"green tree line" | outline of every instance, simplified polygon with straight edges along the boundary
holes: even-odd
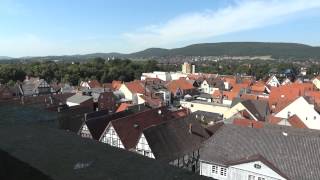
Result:
[[[68,82],[73,85],[77,85],[82,80],[94,79],[98,80],[103,83],[113,82],[111,80],[131,81],[135,79],[140,79],[142,72],[150,72],[160,70],[158,65],[156,61],[140,61],[120,60],[118,59],[107,61],[101,58],[96,58],[86,62],[82,63],[60,62],[51,62],[53,61],[45,62],[17,63],[13,64],[0,64],[0,84],[13,84],[17,81],[23,81],[26,75],[34,77],[39,77],[44,79],[49,82]]]

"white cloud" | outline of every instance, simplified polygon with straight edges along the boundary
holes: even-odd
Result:
[[[274,24],[280,23],[300,13],[310,10],[320,8],[320,0],[237,0],[233,5],[219,9],[216,11],[208,11],[182,15],[172,19],[163,24],[149,25],[137,31],[123,34],[123,36],[129,43],[137,48],[156,47],[154,46],[167,47],[183,42],[190,42],[218,36],[240,31],[263,27]]]

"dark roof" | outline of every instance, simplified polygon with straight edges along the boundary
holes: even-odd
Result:
[[[68,100],[65,101],[70,102],[80,104],[90,100],[93,98],[90,96],[88,96],[76,94],[72,96],[66,99]]]
[[[98,114],[95,112],[88,114],[87,115],[87,120],[84,122],[87,126],[94,140],[99,140],[102,134],[106,128],[110,121],[117,119],[133,114],[133,111],[124,111],[117,113],[112,114],[108,114],[108,112],[104,111],[103,110],[104,114]],[[94,116],[93,114],[97,114],[97,115]]]
[[[176,168],[136,154],[134,153],[111,147],[105,144],[94,141],[77,136],[71,133],[66,132],[49,128],[41,128],[37,126],[12,126],[1,128],[0,135],[0,165],[6,172],[0,171],[0,179],[10,180],[21,179],[44,180],[104,180],[108,179],[125,180],[130,179],[151,180],[149,179],[158,180],[185,179],[189,180],[196,179],[208,179],[190,172]],[[13,136],[10,134],[16,134]]]
[[[118,135],[125,148],[129,150],[130,149],[135,148],[136,145],[144,129],[148,128],[148,127],[162,123],[168,119],[172,119],[169,115],[172,113],[165,108],[155,108],[157,109],[153,109],[144,111],[137,113],[118,119],[111,121],[111,123]]]
[[[219,88],[219,90],[224,90],[225,85],[224,87],[224,81],[219,79],[209,78],[210,79],[206,79],[207,83],[211,86],[217,88]]]
[[[201,151],[201,159],[207,161],[219,164],[226,165],[232,161],[237,161],[255,155],[261,155],[273,165],[292,180],[309,180],[320,179],[320,155],[319,151],[320,147],[320,131],[314,130],[305,130],[279,126],[266,126],[261,129],[251,128],[225,124],[221,127],[216,132],[205,144]]]
[[[85,120],[85,116],[83,116],[87,113],[93,112],[94,111],[90,108],[78,106],[69,107],[67,106],[61,106],[60,111],[58,114],[59,116],[58,115],[59,128],[62,129],[71,131],[75,133],[77,133]]]
[[[195,97],[199,97],[208,99],[212,99],[212,95],[210,94],[205,93],[201,93],[198,95],[193,96]]]
[[[201,145],[204,140],[208,139],[209,136],[203,127],[196,121],[190,116],[179,119],[168,121],[159,125],[153,126],[146,129],[143,132],[148,143],[156,159],[168,162],[172,161],[187,154],[200,149]]]
[[[247,100],[239,98],[237,98],[233,100],[231,107],[235,106],[236,105],[240,102],[254,115],[257,119],[261,121],[265,121],[267,116],[271,113],[270,112],[269,106],[267,101],[261,100],[250,100],[252,99]]]
[[[223,120],[223,116],[221,114],[217,113],[208,112],[204,111],[196,111],[192,113],[192,116],[196,119],[201,121],[210,122],[217,122]]]
[[[276,167],[270,162],[262,156],[258,154],[256,155],[254,155],[247,157],[244,158],[239,160],[233,161],[228,162],[227,165],[232,166],[232,165],[236,165],[248,163],[252,162],[259,161],[265,164],[266,165],[281,176],[287,179],[290,179],[284,174]]]

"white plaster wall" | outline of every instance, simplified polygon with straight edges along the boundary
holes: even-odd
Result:
[[[122,84],[120,87],[119,91],[122,92],[127,100],[131,100],[132,102],[133,96],[133,95],[129,89],[127,88],[125,84]]]
[[[296,115],[301,119],[308,128],[313,129],[320,129],[320,117],[319,113],[316,112],[313,105],[311,105],[302,97],[301,97],[297,99],[285,108],[278,113],[277,112],[276,117],[284,118],[288,118],[288,113],[289,111],[291,116]]]
[[[223,114],[229,110],[230,108],[230,107],[222,105],[220,106],[216,104],[212,103],[207,103],[209,102],[204,103],[196,102],[180,101],[181,106],[190,109],[192,113],[199,110],[202,111],[216,113]]]
[[[79,103],[67,102],[66,103],[69,107],[81,105]]]

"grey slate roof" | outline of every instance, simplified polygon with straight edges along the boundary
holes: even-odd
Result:
[[[204,111],[199,111],[201,110],[197,111],[196,111],[191,114],[196,120],[198,120],[206,122],[216,122],[221,121],[223,120],[223,116],[217,113],[208,112]]]
[[[219,79],[209,78],[210,79],[206,79],[207,83],[212,87],[217,88],[219,88],[219,90],[224,90],[225,85],[224,87],[224,81]]]
[[[46,180],[121,180],[135,179],[144,180],[167,180],[172,179],[179,180],[208,179],[193,173],[164,164],[157,162],[154,160],[138,155],[134,153],[111,147],[105,144],[88,139],[82,138],[74,134],[59,130],[48,128],[44,128],[36,126],[11,126],[9,127],[2,127],[0,133],[0,167],[5,168],[5,172],[0,169],[0,179],[7,180],[19,179]],[[17,160],[13,162],[12,157]],[[26,166],[31,168],[25,170]]]
[[[76,94],[72,96],[67,99],[67,102],[70,102],[80,104],[93,98],[90,96],[80,95]]]
[[[206,161],[223,165],[228,165],[229,162],[239,160],[257,155],[261,155],[284,174],[292,180],[320,180],[320,131],[296,129],[288,127],[278,126],[268,126],[261,129],[257,129],[232,125],[224,125],[218,129],[211,138],[206,141],[204,146],[201,150],[200,155],[201,155],[200,159]],[[287,132],[287,136],[282,133]]]
[[[261,121],[265,121],[267,116],[271,113],[270,112],[268,101],[258,100],[246,100],[238,98],[237,98],[233,100],[231,107],[232,107],[236,105],[241,102],[257,119]]]
[[[143,131],[143,133],[156,159],[166,162],[169,162],[182,157],[187,154],[200,149],[202,142],[209,138],[208,134],[205,130],[198,122],[194,120],[192,116],[187,117],[168,121],[159,125],[153,126]],[[189,132],[191,123],[191,133]]]

